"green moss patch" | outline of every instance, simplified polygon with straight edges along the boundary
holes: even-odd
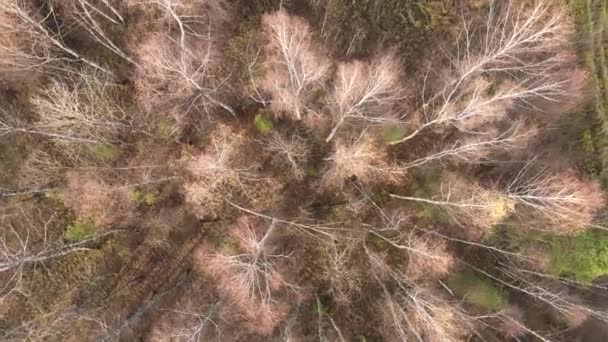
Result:
[[[489,279],[483,278],[472,272],[468,271],[457,273],[449,278],[447,284],[450,289],[458,296],[462,298],[468,303],[490,311],[498,311],[504,308],[506,304],[506,298],[504,292],[493,284]]]
[[[95,234],[95,227],[91,221],[85,220],[80,219],[70,224],[69,224],[64,234],[65,239],[71,242],[79,242],[87,239],[91,237]]]
[[[574,236],[557,237],[553,239],[550,251],[550,260],[546,270],[550,274],[558,276],[565,276],[585,284],[590,284],[596,278],[604,275],[608,275],[608,238],[602,233],[595,231],[589,230]]]
[[[265,112],[259,112],[255,117],[254,121],[254,125],[257,131],[261,133],[262,134],[266,134],[270,133],[273,129],[274,127],[272,121],[270,120]]]
[[[106,144],[95,144],[90,147],[90,151],[93,157],[98,160],[103,161],[111,160],[116,157],[119,153],[118,148],[112,145]]]
[[[129,199],[134,203],[138,205],[144,204],[149,206],[154,205],[157,201],[158,200],[158,196],[157,192],[147,192],[139,190],[132,190],[129,194]]]

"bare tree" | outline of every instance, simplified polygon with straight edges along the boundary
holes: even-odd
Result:
[[[268,42],[265,48],[267,57],[264,78],[253,84],[261,83],[260,89],[271,95],[270,105],[277,116],[284,115],[300,121],[304,113],[309,110],[308,106],[312,95],[320,82],[327,74],[331,65],[323,50],[313,42],[309,24],[300,18],[288,15],[283,9],[272,13],[266,14],[262,17],[262,22]]]
[[[329,100],[330,113],[334,121],[332,130],[325,142],[331,141],[340,128],[349,120],[357,120],[362,121],[366,124],[379,124],[393,121],[397,121],[395,105],[403,98],[403,87],[401,83],[402,74],[399,62],[393,54],[387,54],[376,58],[370,63],[355,61],[338,65],[337,78]]]
[[[106,0],[73,0],[70,10],[72,10],[76,21],[80,27],[87,31],[91,37],[109,51],[131,64],[136,64],[135,60],[121,48],[107,32],[107,25],[119,27],[124,27],[126,23],[124,17],[121,13],[121,9],[110,1]]]
[[[535,172],[533,168],[534,160],[530,160],[520,171],[507,186],[505,190],[506,196],[518,206],[532,211],[532,217],[528,217],[527,221],[535,216],[542,218],[546,222],[551,222],[556,232],[565,233],[579,230],[592,223],[595,215],[605,204],[605,197],[598,183],[594,181],[582,181],[571,172],[553,172],[543,169]],[[521,209],[517,211],[525,215]],[[530,224],[534,225],[534,220]]]
[[[409,162],[402,164],[403,170],[421,166],[431,162],[452,161],[469,163],[492,162],[496,162],[491,158],[501,152],[511,151],[525,147],[532,137],[536,135],[538,131],[535,127],[528,126],[522,121],[516,121],[509,127],[501,131],[497,130],[490,130],[480,134],[459,138],[438,151],[433,152]]]
[[[429,127],[453,126],[463,132],[474,132],[479,133],[479,129],[485,125],[495,123],[506,117],[507,111],[515,105],[525,105],[532,106],[531,101],[535,99],[542,99],[551,102],[566,93],[567,81],[556,79],[530,80],[517,83],[505,81],[494,91],[492,83],[482,78],[476,80],[454,98],[447,102],[438,110],[423,108],[424,123],[407,136],[390,144],[396,144],[410,140]]]
[[[118,87],[108,76],[94,69],[87,69],[77,76],[70,77],[68,81],[56,79],[52,81],[51,85],[32,98],[32,104],[39,115],[39,119],[32,124],[22,122],[4,109],[0,110],[0,135],[23,133],[43,136],[61,143],[92,144],[117,142],[116,135],[129,126],[126,113],[122,110],[118,96]]]
[[[472,224],[481,228],[488,228],[498,223],[512,213],[519,215],[530,226],[544,226],[550,221],[554,231],[558,233],[566,233],[580,230],[593,223],[595,214],[605,205],[605,198],[597,182],[579,180],[572,172],[559,173],[542,170],[535,172],[531,170],[534,160],[528,162],[504,189],[486,189],[474,183],[463,183],[450,177],[443,185],[438,199],[413,197],[390,194],[394,198],[428,204],[442,207],[458,222],[464,225]]]
[[[64,338],[65,334],[78,318],[76,310],[73,306],[67,306],[63,303],[49,308],[39,308],[40,312],[36,314],[34,318],[23,321],[17,326],[11,329],[3,329],[0,333],[0,338],[4,341],[9,342],[32,341],[55,340],[60,340]]]
[[[335,301],[340,305],[349,305],[353,297],[359,294],[361,290],[363,281],[353,261],[353,254],[358,244],[354,244],[347,241],[346,243],[335,243],[327,247],[327,263],[322,272],[322,277],[328,281],[329,285],[329,291]]]
[[[422,235],[410,233],[405,241],[405,245],[409,248],[409,256],[405,274],[408,278],[420,281],[428,279],[445,277],[452,271],[456,263],[454,256],[447,250],[447,245],[446,241],[439,239],[431,234]]]
[[[31,151],[21,166],[19,173],[16,178],[18,179],[19,188],[48,188],[50,184],[61,179],[62,164],[49,153],[41,149]]]
[[[222,331],[219,322],[218,313],[223,302],[217,301],[208,305],[207,307],[196,310],[184,310],[182,309],[172,310],[171,314],[176,317],[174,319],[180,322],[192,322],[190,325],[182,329],[173,330],[169,335],[170,338],[185,342],[196,342],[209,341],[212,335],[218,341],[222,341]]]
[[[408,278],[403,272],[391,268],[386,262],[383,257],[370,251],[366,247],[366,252],[370,260],[372,274],[382,289],[384,300],[380,307],[385,323],[385,338],[392,340],[405,341],[415,340],[436,342],[458,340],[470,334],[474,329],[473,320],[455,303],[451,303],[437,290],[427,283],[420,284]],[[389,284],[394,285],[394,291],[389,291]]]
[[[55,19],[53,9],[49,7],[49,13],[44,14],[41,8],[36,8],[34,4],[29,1],[21,0],[7,0],[0,3],[0,12],[3,18],[0,22],[1,31],[14,35],[6,44],[0,45],[0,61],[9,61],[8,66],[26,69],[43,66],[60,61],[70,61],[81,62],[104,73],[112,74],[109,70],[98,63],[82,55],[67,45],[63,39],[60,28],[55,33],[45,25],[46,18]]]
[[[492,2],[484,29],[477,31],[472,30],[470,24],[466,23],[455,55],[451,57],[453,67],[443,86],[429,98],[424,99],[421,111],[424,116],[424,123],[407,136],[391,144],[397,144],[410,140],[429,127],[451,125],[462,130],[470,130],[482,124],[500,119],[508,108],[517,104],[529,105],[533,99],[554,100],[565,93],[568,82],[559,77],[559,68],[568,61],[568,38],[573,32],[571,23],[564,11],[555,9],[546,2],[536,2],[531,5],[524,4],[519,5],[514,1],[510,0],[502,5],[498,2]],[[513,80],[498,84],[498,90],[494,89],[494,82],[502,82],[501,73],[509,74]],[[492,82],[485,75],[491,75]]]
[[[145,3],[146,7],[152,5],[162,10],[178,28],[178,35],[161,33],[151,34],[136,50],[137,59],[136,86],[140,103],[148,112],[159,107],[172,111],[178,129],[183,126],[185,121],[194,109],[209,116],[217,107],[228,112],[233,116],[237,116],[235,110],[221,99],[223,91],[226,87],[226,77],[221,76],[221,70],[219,48],[216,44],[215,34],[212,29],[210,17],[191,13],[196,3],[183,3],[173,0],[159,0]]]
[[[553,6],[548,2],[543,1],[526,3],[511,0],[504,2],[497,2],[493,1],[483,26],[477,36],[471,24],[465,24],[457,50],[455,64],[460,76],[456,82],[461,83],[470,76],[483,72],[522,71],[535,74],[542,74],[552,69],[561,67],[563,62],[571,57],[570,40],[574,32],[573,23],[566,10],[560,6]],[[479,43],[474,41],[479,38]]]
[[[21,80],[26,79],[25,75],[29,75],[35,72],[59,63],[61,59],[52,53],[53,47],[48,41],[37,35],[33,34],[29,26],[10,13],[4,10],[0,10],[0,69],[5,79]]]
[[[108,227],[114,224],[119,223],[124,224],[131,221],[134,217],[132,212],[135,208],[133,203],[129,198],[129,189],[116,187],[106,183],[99,179],[101,177],[90,172],[77,172],[71,171],[66,173],[66,185],[61,194],[61,197],[64,205],[78,215],[82,220],[90,220],[98,227]]]
[[[311,153],[311,147],[305,139],[296,134],[290,135],[290,137],[285,137],[284,135],[275,132],[269,137],[263,141],[265,150],[273,155],[272,159],[273,163],[279,166],[286,166],[290,172],[289,175],[295,179],[302,180],[306,174],[306,165]]]
[[[484,188],[478,184],[460,179],[450,174],[441,186],[440,195],[435,199],[389,194],[393,198],[441,207],[460,225],[464,227],[475,227],[484,231],[499,223],[514,211],[514,202],[506,195],[494,190]]]
[[[286,317],[289,305],[280,296],[280,292],[294,288],[283,277],[277,269],[277,264],[291,257],[288,253],[276,253],[270,242],[279,228],[280,223],[272,221],[265,231],[259,232],[260,227],[257,218],[244,216],[239,219],[237,223],[231,231],[231,235],[238,245],[238,250],[233,253],[219,252],[203,255],[204,270],[215,280],[218,291],[237,308],[249,323],[254,331],[265,335],[270,333],[278,323]]]
[[[155,14],[159,15],[158,21],[164,25],[171,27],[177,26],[180,31],[183,29],[185,33],[190,32],[200,24],[209,24],[210,21],[212,25],[221,24],[230,19],[230,5],[224,0],[120,0],[130,7],[141,8],[148,12],[155,11]],[[160,11],[160,14],[156,12]]]
[[[216,131],[212,132],[207,150],[200,155],[191,157],[186,162],[186,168],[194,177],[193,181],[185,184],[185,190],[186,200],[196,208],[203,208],[202,215],[206,208],[212,208],[218,201],[222,202],[225,193],[237,190],[246,193],[246,183],[257,180],[259,178],[251,168],[243,166],[239,153],[239,148],[243,146],[244,138],[242,132],[234,132],[226,126],[220,126]]]
[[[57,213],[44,213],[39,209],[29,210],[22,208],[2,213],[0,219],[0,298],[5,298],[15,292],[27,293],[23,285],[26,268],[30,266],[73,253],[87,251],[91,242],[119,232],[119,230],[112,230],[97,234],[77,242],[67,243],[60,237],[55,236],[53,229],[56,224]]]
[[[405,170],[398,165],[390,161],[389,156],[370,139],[364,132],[358,138],[345,141],[341,140],[336,143],[335,148],[331,155],[326,160],[328,165],[322,179],[323,186],[327,188],[342,188],[347,180],[354,175],[358,181],[364,184],[380,183],[385,182],[391,183],[400,180],[405,174]]]

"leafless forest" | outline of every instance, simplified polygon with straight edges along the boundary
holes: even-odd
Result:
[[[0,0],[0,341],[423,341],[608,341],[608,219],[605,207],[605,170],[603,102],[608,82],[593,82],[607,76],[601,27],[607,28],[607,1],[595,0]]]

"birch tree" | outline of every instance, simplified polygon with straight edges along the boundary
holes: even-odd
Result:
[[[111,71],[96,61],[84,56],[66,44],[60,28],[56,33],[45,25],[45,20],[49,17],[53,18],[55,14],[50,7],[49,13],[45,13],[33,3],[23,0],[7,0],[0,3],[0,11],[2,20],[0,20],[0,29],[7,37],[6,42],[0,45],[0,62],[4,61],[5,66],[28,70],[32,68],[45,66],[60,61],[80,62],[101,72],[112,74]]]
[[[121,101],[118,95],[120,88],[111,77],[94,69],[86,69],[76,75],[70,76],[67,80],[58,78],[51,81],[50,85],[32,98],[32,104],[39,116],[39,120],[30,128],[19,128],[22,132],[44,136],[60,143],[103,144],[116,143],[118,134],[130,127],[128,115],[121,106]]]
[[[327,166],[322,179],[323,186],[327,188],[342,188],[348,179],[353,176],[360,182],[364,184],[391,183],[403,178],[405,175],[404,169],[397,164],[391,161],[388,155],[372,140],[367,135],[363,134],[357,138],[346,140],[341,140],[336,143],[334,150],[328,158],[326,158]]]
[[[542,223],[550,222],[555,232],[562,233],[573,232],[584,228],[588,225],[592,224],[596,214],[605,204],[605,197],[598,183],[590,180],[582,181],[570,171],[562,172],[555,172],[543,168],[534,172],[534,159],[526,163],[506,187],[505,192],[506,196],[521,209],[522,217],[533,220],[530,224],[535,227],[541,222],[533,222],[540,218]],[[525,210],[532,215],[526,215]]]
[[[318,46],[313,42],[310,28],[308,23],[300,18],[288,15],[283,9],[276,12],[265,14],[262,18],[262,23],[267,41],[265,48],[266,60],[265,73],[261,82],[260,89],[271,96],[269,102],[271,107],[277,116],[286,116],[300,121],[309,108],[309,102],[315,90],[319,88],[319,83],[328,73],[331,64],[322,48]]]
[[[280,227],[280,222],[272,221],[262,232],[255,217],[241,217],[231,231],[231,235],[238,246],[238,250],[233,253],[212,252],[202,251],[202,255],[205,272],[215,279],[218,291],[237,308],[249,323],[252,330],[264,335],[269,334],[287,315],[289,306],[281,296],[280,292],[293,288],[278,271],[277,264],[289,258],[290,254],[278,252],[271,246],[271,241]]]
[[[455,222],[464,227],[474,227],[483,231],[488,230],[509,216],[514,210],[514,202],[506,195],[494,190],[485,188],[474,182],[468,182],[449,173],[440,188],[440,194],[435,198],[428,198],[390,194],[392,198],[439,207],[446,211]]]
[[[4,299],[14,293],[27,294],[27,288],[24,283],[27,278],[26,270],[32,266],[38,264],[70,254],[89,250],[90,243],[119,232],[119,230],[112,230],[95,234],[83,240],[74,242],[65,242],[61,236],[57,237],[55,232],[57,219],[57,212],[47,213],[35,208],[15,208],[5,210],[0,217],[0,298]]]
[[[396,105],[403,98],[403,87],[401,80],[403,76],[399,62],[395,56],[391,54],[377,57],[370,63],[359,61],[339,64],[334,88],[328,101],[330,114],[333,119],[333,127],[325,142],[331,141],[340,128],[347,122],[357,120],[362,122],[366,125],[387,123],[393,121],[397,121]]]
[[[386,262],[383,257],[366,249],[366,253],[369,258],[372,275],[381,287],[383,295],[383,301],[379,307],[385,322],[384,335],[388,340],[407,341],[413,340],[438,342],[445,341],[460,340],[474,331],[475,325],[473,321],[458,304],[452,303],[430,284],[418,283],[408,278],[403,272],[391,268]]]
[[[177,34],[158,32],[150,35],[136,50],[137,64],[135,81],[139,102],[146,111],[162,108],[170,113],[175,121],[174,132],[184,127],[193,114],[201,113],[210,116],[217,110],[228,112],[231,116],[236,116],[235,110],[222,99],[227,88],[227,76],[222,76],[220,51],[211,23],[213,13],[203,15],[190,13],[194,7],[174,0],[160,0],[147,3],[145,5],[153,5],[162,10],[170,20],[171,24],[177,26]]]
[[[553,101],[565,94],[568,82],[559,77],[559,69],[568,60],[568,43],[573,31],[571,23],[565,12],[550,5],[546,2],[535,2],[531,5],[510,0],[501,5],[499,1],[493,1],[483,29],[474,30],[466,21],[455,53],[451,58],[452,67],[440,88],[429,97],[424,95],[421,111],[425,121],[405,137],[391,144],[399,144],[414,138],[423,131],[434,127],[453,126],[464,131],[475,129],[481,124],[499,120],[509,108],[515,105],[530,105],[534,99]],[[495,81],[498,85],[498,90],[494,90]]]

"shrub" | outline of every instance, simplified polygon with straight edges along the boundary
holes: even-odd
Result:
[[[558,276],[566,276],[585,284],[590,284],[596,278],[603,275],[608,275],[608,239],[602,234],[596,231],[588,230],[573,236],[565,237],[557,237],[553,239],[550,251],[550,260],[546,271],[551,274]]]
[[[90,220],[78,219],[78,220],[68,225],[64,235],[65,239],[71,242],[79,242],[87,239],[94,235],[95,231],[95,227]]]
[[[494,285],[490,280],[482,278],[475,274],[469,271],[457,273],[448,279],[447,285],[456,295],[463,298],[467,303],[492,311],[498,311],[504,308],[506,304],[506,299],[502,290]]]

